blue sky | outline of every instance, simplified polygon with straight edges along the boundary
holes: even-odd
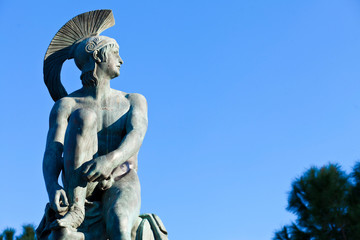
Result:
[[[321,166],[329,162],[340,163],[348,173],[360,155],[360,3],[355,0],[285,0],[161,1],[34,1],[0,0],[1,55],[0,59],[2,92],[0,96],[1,126],[0,150],[2,154],[0,173],[0,231],[9,226],[19,229],[23,223],[39,224],[47,199],[41,167],[48,125],[48,115],[53,103],[43,82],[42,71],[43,57],[50,41],[60,27],[77,14],[96,9],[113,9],[116,25],[102,33],[116,39],[120,46],[120,54],[124,61],[120,77],[113,80],[112,87],[127,92],[140,92],[147,98],[149,106],[149,128],[139,156],[139,173],[142,189],[142,212],[153,212],[160,216],[169,232],[171,240],[197,239],[254,240],[271,239],[275,230],[295,219],[286,209],[287,195],[292,181],[311,166]],[[63,66],[62,79],[69,92],[80,88],[79,72],[71,60]]]

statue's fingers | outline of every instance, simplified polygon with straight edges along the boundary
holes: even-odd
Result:
[[[89,163],[85,163],[85,164],[82,171],[84,173],[82,174],[87,174],[90,169],[93,165],[92,162],[87,162]]]
[[[95,169],[95,165],[91,165],[87,170],[88,171],[84,172],[84,176],[87,180],[91,180],[89,179],[96,173]]]
[[[89,181],[93,182],[97,180],[101,175],[102,174],[98,172],[96,173],[90,178],[89,177]]]
[[[61,193],[61,197],[62,203],[66,206],[68,206],[69,205],[68,200],[66,194],[64,190],[62,190]]]
[[[93,168],[87,172],[85,176],[86,176],[87,180],[90,181],[90,180],[96,173],[95,169]]]
[[[58,210],[59,213],[63,213],[68,211],[68,207],[66,206],[62,207],[60,206]]]
[[[101,188],[102,190],[106,190],[110,188],[112,185],[114,181],[112,177],[109,177],[109,178],[102,180],[101,184]]]
[[[58,190],[55,194],[54,201],[54,205],[55,209],[54,210],[58,212],[59,212],[60,207],[61,209],[60,202],[60,193]]]
[[[99,182],[104,180],[105,178],[103,174],[99,174],[101,175],[95,180],[98,181],[99,181]]]

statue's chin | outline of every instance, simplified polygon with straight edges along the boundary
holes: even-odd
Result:
[[[120,74],[117,74],[110,79],[113,79],[120,76]]]

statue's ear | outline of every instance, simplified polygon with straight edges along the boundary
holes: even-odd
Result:
[[[99,51],[98,50],[94,50],[96,51],[93,51],[93,56],[94,60],[98,63],[102,62],[98,55]]]

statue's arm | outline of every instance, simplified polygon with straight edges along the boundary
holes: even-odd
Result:
[[[59,175],[63,167],[62,155],[64,142],[65,132],[68,124],[67,119],[69,115],[69,111],[67,106],[65,105],[63,101],[59,100],[54,106],[51,111],[49,121],[49,129],[47,137],[46,146],[43,161],[43,173],[46,186],[50,202],[56,210],[62,211],[59,205],[59,199],[62,198],[63,202],[66,201],[62,187],[59,185],[58,180]]]
[[[127,134],[126,134],[119,147],[114,151],[107,154],[108,161],[112,163],[110,167],[114,168],[118,167],[138,152],[141,146],[146,133],[148,124],[147,111],[147,103],[145,97],[140,94],[130,94],[129,99],[131,105],[128,118],[127,117],[126,130]]]

